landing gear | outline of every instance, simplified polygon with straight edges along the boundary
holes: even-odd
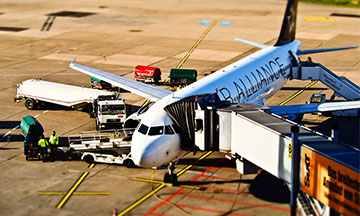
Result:
[[[175,185],[179,182],[177,180],[177,176],[178,175],[174,174],[174,171],[175,167],[173,163],[170,163],[168,167],[168,171],[170,171],[164,175],[164,182],[167,183],[173,183],[171,184]]]

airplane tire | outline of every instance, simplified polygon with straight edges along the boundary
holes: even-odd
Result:
[[[25,107],[30,110],[33,110],[35,107],[35,101],[31,98],[27,98],[25,101]]]
[[[164,178],[164,182],[167,183],[173,183],[171,184],[176,185],[178,183],[177,179],[177,175],[174,174],[170,175],[169,173],[165,173]]]

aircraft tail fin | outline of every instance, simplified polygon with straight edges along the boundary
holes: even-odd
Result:
[[[276,42],[275,46],[279,46],[287,44],[295,40],[296,24],[297,11],[297,7],[298,1],[296,0],[288,0],[286,9],[282,25],[280,34],[277,42]]]

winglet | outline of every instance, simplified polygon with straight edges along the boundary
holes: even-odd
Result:
[[[308,54],[317,53],[333,51],[343,50],[350,49],[354,49],[359,47],[357,46],[352,46],[350,47],[346,47],[330,48],[320,49],[304,50],[299,50],[297,51],[297,55],[301,55]]]
[[[75,63],[76,59],[78,58],[76,56],[71,63]]]

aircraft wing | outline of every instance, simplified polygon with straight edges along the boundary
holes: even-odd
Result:
[[[286,115],[301,114],[317,112],[323,112],[336,111],[343,110],[360,109],[360,101],[346,101],[344,102],[329,102],[318,104],[307,104],[299,105],[277,106],[272,106],[265,108],[264,109],[265,112],[269,113],[273,113],[279,115]]]
[[[139,82],[113,74],[105,72],[79,64],[75,63],[75,58],[69,65],[71,68],[81,72],[102,80],[116,86],[131,92],[148,99],[152,101],[156,101],[172,93],[172,91],[167,90],[157,87]]]

